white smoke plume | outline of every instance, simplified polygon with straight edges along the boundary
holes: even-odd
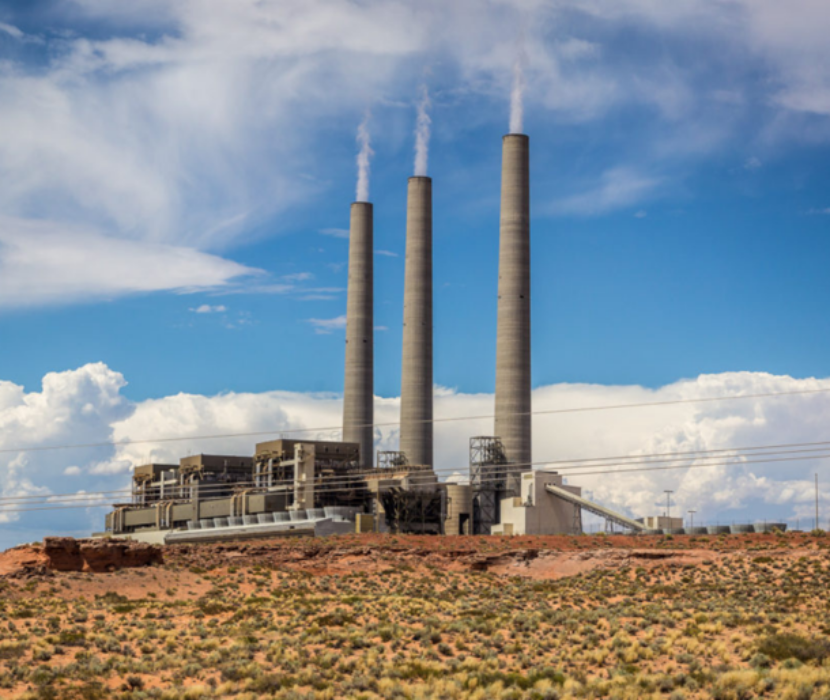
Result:
[[[511,100],[509,132],[512,134],[520,134],[523,130],[523,100],[525,87],[526,85],[524,71],[527,62],[527,58],[524,46],[524,37],[522,33],[518,39],[517,53],[513,68],[513,84],[511,94]]]
[[[414,175],[423,177],[427,176],[428,153],[430,134],[431,119],[427,111],[431,105],[427,86],[425,84],[422,88],[422,95],[417,110],[417,115],[415,137],[415,152]]]
[[[368,127],[368,122],[371,114],[368,111],[358,128],[357,137],[357,141],[360,145],[360,150],[357,157],[358,175],[356,193],[356,201],[361,202],[369,202],[369,184],[370,158],[374,153],[370,145],[370,137]]]

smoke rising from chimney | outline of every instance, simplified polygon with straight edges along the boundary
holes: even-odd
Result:
[[[527,62],[527,58],[524,47],[524,37],[522,32],[518,40],[517,53],[513,68],[513,84],[511,94],[511,100],[509,134],[521,134],[523,130],[523,97],[526,84],[525,81],[524,70]]]
[[[421,100],[418,104],[415,137],[415,149],[414,176],[427,177],[428,153],[431,119],[427,111],[431,105],[427,86],[423,84]]]
[[[360,145],[360,150],[357,157],[358,176],[357,180],[356,197],[356,201],[361,202],[369,202],[369,184],[370,158],[374,153],[370,146],[370,137],[368,127],[368,122],[371,115],[367,112],[357,131],[357,141]]]

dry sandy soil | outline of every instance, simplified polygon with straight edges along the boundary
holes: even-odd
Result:
[[[757,697],[830,698],[830,536],[797,534],[678,537],[577,536],[492,538],[371,535],[147,548],[117,543],[53,540],[40,547],[19,547],[0,554],[0,697],[5,698],[343,698],[472,698],[661,697],[742,698]]]

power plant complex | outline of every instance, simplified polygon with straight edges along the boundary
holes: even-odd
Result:
[[[157,542],[194,542],[244,538],[379,531],[449,534],[551,534],[582,531],[582,511],[589,511],[631,531],[646,531],[646,525],[582,498],[580,488],[565,484],[557,472],[533,470],[531,420],[530,153],[528,136],[514,132],[503,136],[496,348],[495,417],[493,435],[470,437],[469,483],[441,483],[434,470],[433,433],[433,239],[432,179],[420,174],[408,180],[400,408],[400,450],[374,452],[374,345],[373,204],[361,200],[351,204],[350,219],[342,442],[283,439],[257,444],[253,456],[196,455],[183,458],[179,464],[148,464],[134,468],[132,502],[116,505],[106,517],[106,533]]]

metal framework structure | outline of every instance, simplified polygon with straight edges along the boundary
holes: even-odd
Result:
[[[382,470],[398,469],[399,468],[407,465],[407,460],[405,454],[400,451],[377,451],[376,455],[377,459],[377,469]]]
[[[269,491],[294,489],[285,485],[293,482],[296,468],[294,449],[296,444],[307,444],[315,446],[314,480],[320,484],[330,483],[337,484],[336,488],[322,486],[316,490],[314,507],[335,506],[346,506],[361,507],[367,504],[370,497],[359,463],[359,445],[355,443],[346,443],[281,439],[257,444],[253,464],[254,479],[258,486]]]
[[[583,531],[582,510],[578,507],[573,508],[573,512],[572,533],[575,535],[581,534]]]
[[[470,481],[472,488],[473,513],[472,534],[490,534],[490,528],[500,521],[500,500],[506,497],[519,495],[518,475],[521,471],[521,466],[506,464],[501,438],[492,436],[479,436],[470,438]]]
[[[386,490],[381,493],[380,498],[385,514],[386,524],[393,533],[407,534],[411,533],[424,534],[442,534],[443,513],[441,493],[435,490],[407,490],[395,487]]]

